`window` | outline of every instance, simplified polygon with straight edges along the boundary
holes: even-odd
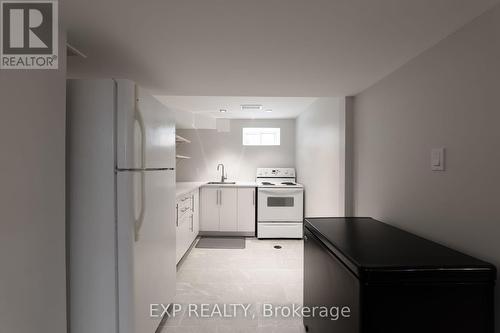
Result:
[[[243,128],[243,145],[248,146],[275,146],[280,145],[280,128]]]

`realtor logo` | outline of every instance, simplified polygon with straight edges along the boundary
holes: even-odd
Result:
[[[0,1],[1,34],[0,51],[0,69],[58,69],[58,5],[57,1],[31,1],[27,2],[17,1]]]

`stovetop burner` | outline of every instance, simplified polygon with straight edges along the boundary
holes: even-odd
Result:
[[[298,184],[295,174],[295,169],[291,168],[257,168],[256,176],[255,180],[259,187],[266,187],[270,190],[277,192],[285,189],[289,190],[293,188],[303,188],[302,184]]]

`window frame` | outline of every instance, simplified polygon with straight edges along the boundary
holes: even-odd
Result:
[[[242,127],[242,146],[281,146],[281,128],[277,127]],[[274,143],[270,144],[263,143],[263,135],[270,134],[274,135]],[[247,139],[247,135],[259,135],[259,143],[250,143]]]

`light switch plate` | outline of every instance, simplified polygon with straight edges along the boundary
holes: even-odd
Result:
[[[444,171],[445,169],[445,148],[435,148],[431,150],[431,170],[434,171]]]

